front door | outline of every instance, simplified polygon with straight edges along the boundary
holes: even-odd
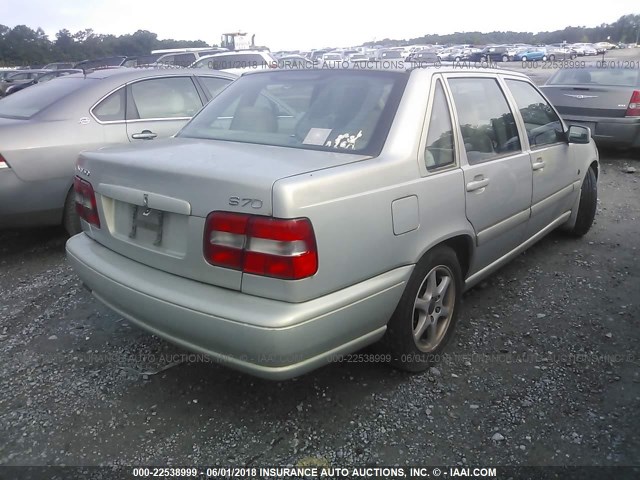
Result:
[[[570,152],[572,146],[568,142],[559,117],[542,95],[529,82],[507,78],[505,82],[513,96],[525,126],[530,152],[532,176],[532,210],[531,217],[527,230],[527,238],[534,235],[571,209],[577,192],[573,184],[581,178]]]

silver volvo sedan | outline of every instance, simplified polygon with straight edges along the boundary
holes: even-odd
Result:
[[[91,73],[70,75],[30,87],[0,100],[0,228],[63,224],[70,234],[79,233],[80,227],[75,210],[72,186],[76,159],[81,151],[114,144],[144,142],[152,139],[173,136],[216,93],[235,79],[235,75],[215,71],[191,70],[172,71],[147,69],[110,69]]]
[[[566,125],[538,89],[523,74],[440,68],[401,71],[351,70],[264,71],[244,75],[209,103],[175,138],[131,147],[116,147],[79,155],[74,188],[84,231],[67,241],[68,259],[95,297],[132,322],[187,349],[208,355],[228,366],[265,378],[283,379],[302,374],[380,340],[393,364],[408,371],[425,370],[451,337],[463,292],[559,226],[580,237],[588,231],[596,214],[598,154],[587,127]]]

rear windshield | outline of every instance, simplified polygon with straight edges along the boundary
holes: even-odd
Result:
[[[0,101],[0,117],[22,119],[27,119],[43,111],[54,103],[81,87],[85,81],[83,77],[75,78],[64,78],[59,81],[38,84],[6,97]]]
[[[408,77],[403,72],[363,71],[299,70],[295,71],[282,71],[244,76],[234,82],[206,106],[177,136],[210,139],[298,148],[379,155],[394,117]]]
[[[632,87],[640,86],[640,70],[630,68],[626,69],[622,68],[580,68],[578,69],[567,69],[561,70],[549,80],[548,85],[591,85],[623,86]]]

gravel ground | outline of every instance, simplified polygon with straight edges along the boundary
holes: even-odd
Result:
[[[640,166],[629,154],[603,152],[599,208],[592,232],[578,241],[555,232],[464,296],[457,335],[440,363],[428,373],[408,376],[384,364],[336,363],[287,383],[262,381],[209,363],[188,358],[188,353],[132,326],[90,297],[64,259],[64,234],[57,229],[0,232],[0,465],[226,464],[231,465],[299,464],[554,465],[640,465],[640,335],[637,324],[640,319],[640,173],[624,173],[631,166]]]

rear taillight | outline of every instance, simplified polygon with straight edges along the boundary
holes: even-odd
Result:
[[[76,207],[76,211],[80,217],[89,223],[99,228],[100,228],[100,223],[95,195],[92,185],[88,182],[76,176],[74,179],[74,186]]]
[[[290,280],[302,279],[314,275],[318,267],[318,259],[315,238],[311,223],[307,218],[289,219],[282,219],[253,215],[217,211],[210,213],[206,220],[204,240],[204,255],[209,264],[238,270],[252,274]]]
[[[0,169],[9,168],[9,166],[3,156],[0,153]]]
[[[640,116],[640,90],[635,90],[633,93],[625,115],[627,117],[636,117]]]

